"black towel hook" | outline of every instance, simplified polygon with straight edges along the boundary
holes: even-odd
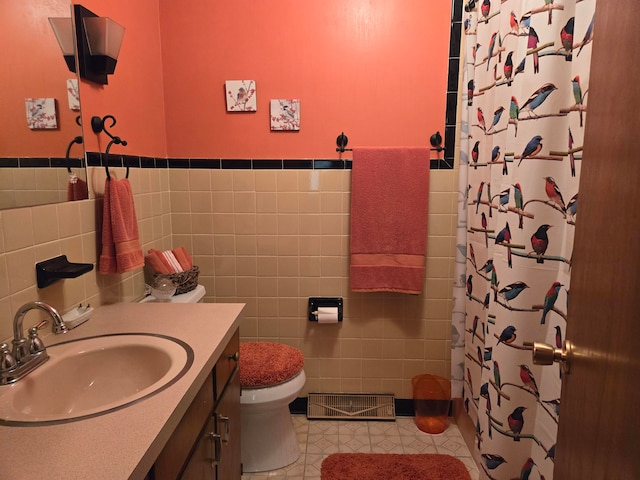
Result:
[[[83,137],[79,135],[74,138],[68,145],[67,149],[66,150],[65,159],[68,160],[70,159],[70,151],[73,145],[76,144],[82,144],[83,142]],[[72,173],[71,167],[67,166],[68,173]]]
[[[433,151],[441,152],[445,149],[442,145],[443,138],[442,137],[439,131],[438,131],[430,136],[430,143],[433,148],[430,149]]]
[[[91,124],[93,132],[97,134],[103,132],[107,134],[111,139],[105,150],[105,153],[108,157],[111,147],[115,144],[119,144],[123,146],[127,146],[127,141],[118,136],[111,134],[107,128],[106,123],[107,119],[111,121],[110,129],[116,125],[116,118],[112,115],[107,115],[101,118],[97,116],[93,116],[91,119]],[[107,179],[111,179],[108,168],[108,159],[107,157],[105,168]],[[127,165],[126,170],[126,174],[125,178],[129,178],[129,168]]]
[[[342,132],[336,139],[336,143],[338,147],[335,151],[342,153],[346,151],[351,151],[353,150],[349,148],[345,148],[348,143],[348,137]]]

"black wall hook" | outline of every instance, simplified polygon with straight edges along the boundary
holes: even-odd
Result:
[[[97,116],[93,116],[91,119],[91,126],[94,133],[98,134],[103,132],[112,139],[107,146],[105,152],[108,156],[112,146],[115,144],[119,144],[123,146],[127,146],[127,141],[118,136],[114,136],[108,129],[114,127],[116,124],[116,118],[112,115],[107,115],[101,118]],[[105,167],[107,179],[111,180],[108,168],[108,158]],[[129,167],[126,167],[126,174],[125,178],[128,178],[129,174]],[[108,120],[112,122],[108,128],[107,128],[106,123]]]
[[[441,152],[445,149],[442,145],[443,138],[442,137],[439,131],[438,131],[430,136],[430,143],[433,148],[430,149],[433,151]]]
[[[338,147],[335,151],[342,153],[346,151],[351,151],[353,150],[349,148],[345,148],[348,143],[348,137],[342,132],[336,139],[336,143]]]
[[[73,145],[76,144],[82,144],[83,142],[83,137],[79,135],[74,138],[68,145],[67,149],[66,150],[65,159],[68,160],[70,159],[70,151]],[[67,166],[68,173],[72,173],[71,167]]]

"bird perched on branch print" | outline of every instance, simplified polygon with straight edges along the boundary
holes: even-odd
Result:
[[[529,157],[532,157],[538,154],[541,150],[543,145],[541,142],[543,138],[539,135],[536,135],[528,142],[523,151],[521,155],[520,162],[519,160],[518,167],[519,167],[523,160]]]
[[[511,84],[513,73],[513,61],[512,57],[514,52],[510,51],[507,55],[503,68],[503,70],[504,76],[507,81],[508,86],[512,85]]]
[[[518,480],[529,480],[531,472],[535,463],[531,457],[529,457],[525,462],[521,470],[520,475],[520,479]]]
[[[534,393],[536,397],[540,396],[537,384],[533,375],[529,367],[525,364],[520,364],[520,378],[524,385],[526,387]]]
[[[494,32],[491,37],[490,42],[488,49],[487,67],[487,71],[489,70],[490,62],[493,55],[494,50],[496,46],[497,40],[498,32]]]
[[[514,201],[516,209],[523,211],[524,202],[522,190],[520,183],[513,184],[514,190]],[[522,229],[523,227],[523,215],[519,212],[519,228]]]
[[[557,87],[552,83],[546,83],[533,92],[527,100],[520,109],[520,113],[527,111],[531,114],[535,116],[534,110],[541,106],[553,91],[557,90]]]
[[[497,244],[510,244],[511,240],[511,234],[509,224],[507,221],[505,227],[496,235],[495,242]],[[511,247],[507,246],[507,256],[508,264],[509,268],[512,268],[512,256]]]
[[[545,324],[547,315],[554,307],[559,294],[560,288],[564,285],[559,282],[555,281],[551,286],[547,292],[544,299],[542,316],[540,324]]]
[[[528,49],[536,49],[539,42],[539,38],[537,33],[533,27],[529,27],[528,41],[527,46]],[[535,74],[539,73],[539,53],[535,50],[532,55],[533,55],[534,73]]]
[[[487,469],[491,470],[495,469],[507,461],[502,456],[495,454],[482,454],[481,456],[485,462]]]
[[[548,15],[548,25],[552,25],[553,10],[552,8],[549,8]],[[545,0],[545,5],[550,6],[552,6],[554,2],[554,0]]]
[[[516,282],[512,283],[499,290],[498,294],[503,297],[508,305],[510,301],[514,299],[527,288],[529,288],[527,284],[521,281]]]
[[[553,177],[548,176],[544,177],[545,181],[545,191],[550,201],[557,205],[562,211],[562,212],[566,212],[566,207],[560,190]]]
[[[527,408],[523,406],[518,406],[508,417],[508,421],[509,429],[514,435],[514,441],[520,441],[519,437],[522,430],[524,423],[523,411]]]
[[[517,339],[516,331],[516,327],[511,325],[505,328],[501,333],[498,340],[498,344],[502,343],[507,344],[513,343]]]
[[[582,107],[584,100],[580,83],[580,78],[577,74],[572,81],[572,89],[575,101],[578,108]],[[583,111],[580,109],[579,113],[580,115],[580,126],[583,127]]]
[[[544,263],[543,255],[545,254],[548,247],[549,241],[547,233],[552,226],[547,224],[542,224],[531,237],[531,243],[533,250],[538,256],[537,263]]]
[[[573,39],[575,18],[571,17],[562,29],[560,35],[561,43],[566,53],[565,60],[568,61],[572,61]]]

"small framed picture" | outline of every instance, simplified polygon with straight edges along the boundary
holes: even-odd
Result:
[[[271,131],[296,131],[300,130],[300,99],[272,99],[270,102],[270,115]]]
[[[69,109],[73,111],[80,111],[80,102],[78,86],[78,79],[67,79],[66,83],[67,89],[67,93]]]
[[[226,98],[227,112],[255,112],[257,109],[256,82],[253,80],[230,80],[225,82]]]
[[[26,108],[27,124],[30,129],[57,129],[56,107],[56,103],[54,98],[25,98]]]

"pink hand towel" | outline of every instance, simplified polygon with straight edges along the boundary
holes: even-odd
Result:
[[[352,170],[351,221],[350,248],[351,252],[350,281],[352,292],[379,292],[384,291],[417,294],[422,292],[424,280],[427,231],[429,176],[429,150],[425,147],[369,147],[354,149]]]
[[[67,201],[75,201],[87,199],[88,197],[87,183],[83,180],[76,177],[73,182],[70,180],[68,184],[67,195]]]
[[[104,198],[102,240],[102,249],[99,261],[99,273],[124,273],[144,266],[144,259],[139,240],[138,226],[132,192],[128,178],[120,180],[113,178],[106,180]]]

